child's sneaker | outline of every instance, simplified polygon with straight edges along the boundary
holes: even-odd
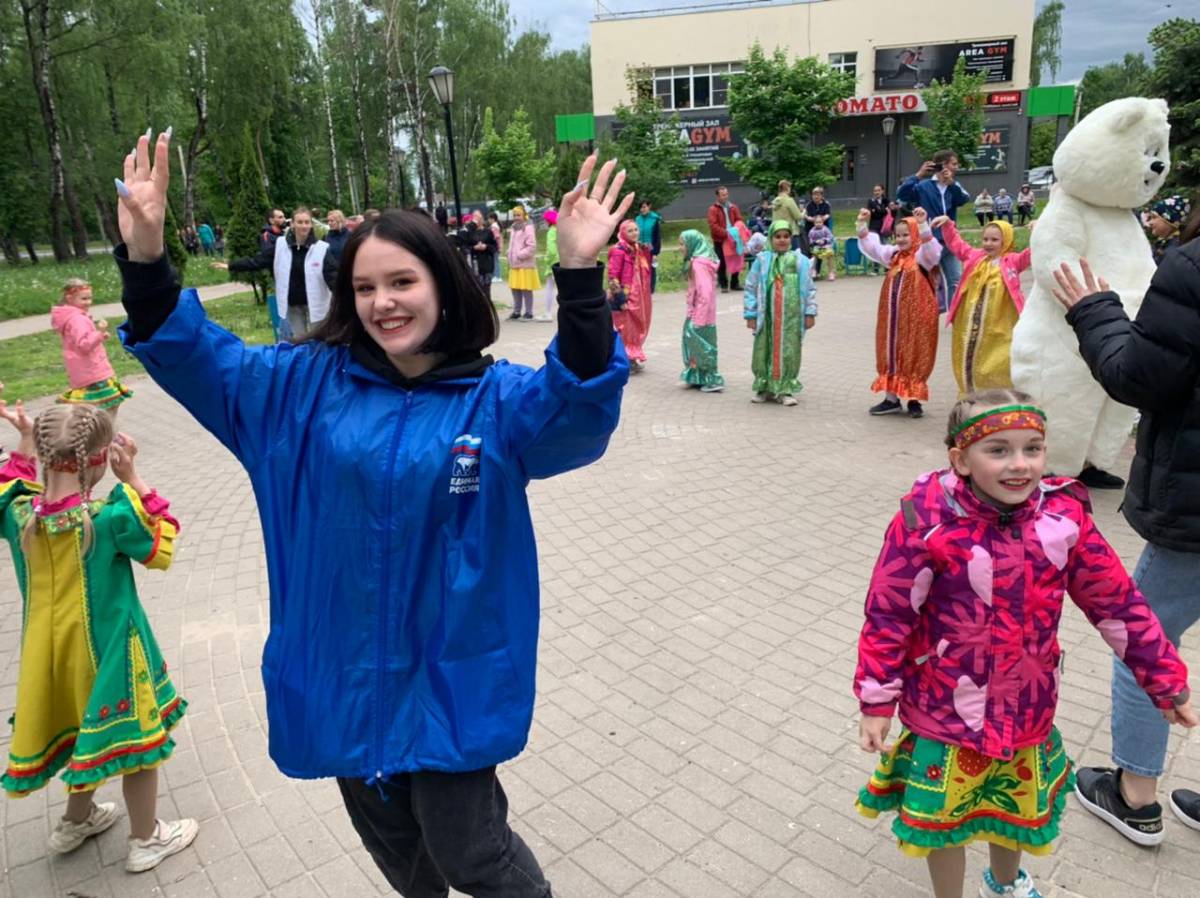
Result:
[[[983,882],[979,894],[980,898],[1042,898],[1041,894],[1034,885],[1031,878],[1025,870],[1020,870],[1017,879],[1009,885],[1001,886],[995,880],[989,867],[983,872]]]
[[[74,851],[88,838],[100,834],[113,825],[120,815],[114,802],[94,803],[87,819],[81,822],[73,822],[61,819],[49,837],[47,846],[54,852],[64,854]]]
[[[148,839],[129,839],[129,850],[125,866],[126,871],[133,873],[148,871],[156,867],[168,857],[185,849],[193,842],[198,832],[198,823],[193,819],[185,819],[167,822],[158,819],[154,834]]]

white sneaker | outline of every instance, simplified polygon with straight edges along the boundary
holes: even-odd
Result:
[[[770,394],[763,392],[758,392],[752,397],[751,402],[757,404],[761,404],[767,402],[770,398]]]
[[[48,839],[48,847],[56,853],[65,854],[73,851],[82,845],[87,838],[97,835],[111,827],[120,816],[115,803],[106,801],[105,803],[93,803],[88,818],[82,822],[75,822],[60,820]]]
[[[198,823],[193,819],[185,819],[167,822],[158,819],[154,834],[148,840],[129,839],[129,851],[125,866],[126,871],[133,873],[148,871],[158,866],[163,860],[187,848],[194,840],[198,833]]]
[[[1019,870],[1018,878],[1011,885],[1001,886],[996,882],[989,868],[984,871],[982,883],[979,894],[980,898],[1042,898],[1041,894],[1034,885],[1032,879],[1024,869]]]
[[[722,385],[716,384],[708,384],[700,387],[700,392],[713,393],[722,392],[724,388]]]
[[[790,394],[785,394],[781,396],[777,400],[782,406],[792,407],[798,405],[798,401]]]
[[[549,322],[554,320],[552,315],[548,313],[543,313],[537,317],[537,320],[543,322]]]

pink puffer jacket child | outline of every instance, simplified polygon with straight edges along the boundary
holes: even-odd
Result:
[[[974,749],[992,758],[1010,759],[1017,749],[1042,742],[1050,735],[1056,708],[1061,652],[1056,635],[1066,593],[1073,599],[1159,708],[1167,709],[1187,696],[1187,669],[1115,553],[1093,523],[1086,490],[1073,479],[1047,478],[1029,500],[1008,514],[984,502],[951,469],[924,475],[901,502],[901,510],[890,525],[869,589],[854,686],[863,714],[889,716],[899,707],[900,720],[917,735]]]
[[[534,268],[537,245],[535,230],[532,224],[527,222],[520,227],[514,226],[511,230],[507,252],[507,258],[510,268],[521,269]]]
[[[53,307],[51,314],[52,327],[61,335],[63,358],[71,388],[77,390],[116,376],[104,348],[104,332],[98,328],[84,309],[64,303]]]

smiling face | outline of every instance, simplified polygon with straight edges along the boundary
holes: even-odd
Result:
[[[620,234],[623,239],[631,243],[637,243],[639,232],[636,222],[627,219],[620,227]]]
[[[91,285],[71,289],[65,294],[64,299],[65,304],[87,311],[91,307],[93,300]]]
[[[782,228],[773,232],[771,236],[772,249],[777,253],[783,253],[789,251],[791,247],[791,234],[789,230]]]
[[[312,217],[310,211],[304,210],[293,213],[292,229],[296,244],[301,246],[307,241],[308,237],[312,230]]]
[[[434,280],[429,268],[413,253],[391,241],[372,236],[363,242],[354,258],[352,283],[357,315],[368,336],[381,347],[396,367],[408,377],[417,376],[432,367],[436,358],[419,352],[429,339],[438,321],[440,305]]]
[[[894,231],[895,245],[901,251],[906,251],[910,248],[912,243],[910,231],[907,221],[900,221],[895,224]]]
[[[1001,506],[1018,505],[1030,497],[1037,488],[1045,472],[1046,463],[1044,435],[1040,431],[1031,429],[1013,429],[995,432],[964,450],[953,448],[949,450],[950,462],[960,477],[969,478],[976,492],[981,498]]]
[[[1003,243],[1003,235],[1001,229],[991,225],[984,228],[982,234],[981,243],[983,250],[987,253],[990,258],[995,259],[1001,254]]]

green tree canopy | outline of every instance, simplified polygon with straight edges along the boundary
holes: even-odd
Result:
[[[556,163],[553,150],[539,155],[536,143],[532,135],[528,116],[523,108],[519,107],[501,136],[494,128],[492,108],[488,107],[484,112],[483,141],[476,151],[475,158],[481,177],[491,196],[507,206],[514,205],[523,198],[531,196],[546,187]]]
[[[1038,13],[1034,20],[1031,49],[1030,85],[1035,87],[1040,86],[1043,69],[1049,71],[1051,84],[1056,80],[1061,64],[1062,16],[1066,4],[1060,0],[1050,0]]]
[[[619,104],[614,111],[616,120],[613,129],[614,135],[601,140],[601,157],[615,156],[626,171],[625,189],[635,191],[638,202],[648,200],[656,209],[665,206],[682,193],[682,181],[689,168],[685,145],[679,137],[679,120],[677,116],[664,120],[659,106],[651,92],[643,89],[640,73],[630,69],[626,74],[631,96],[629,104]]]
[[[227,254],[231,259],[256,255],[259,250],[264,221],[270,210],[270,204],[263,185],[253,133],[248,122],[244,127],[237,179],[237,192],[233,201],[232,213],[226,233]],[[265,299],[270,277],[268,272],[232,273],[230,278],[251,284],[259,301]]]
[[[923,93],[932,127],[914,126],[909,129],[909,139],[923,157],[927,159],[940,149],[952,149],[965,164],[978,154],[984,125],[986,96],[985,91],[986,76],[982,73],[971,75],[965,73],[965,57],[958,57],[952,79],[945,83],[935,80]]]
[[[1144,90],[1150,67],[1141,53],[1126,53],[1122,61],[1089,67],[1085,72],[1080,82],[1080,115],[1085,116],[1098,107],[1112,100],[1139,95]]]
[[[733,171],[762,190],[773,190],[781,179],[790,180],[797,191],[804,192],[838,175],[845,150],[841,143],[814,144],[815,136],[827,133],[836,115],[836,103],[854,92],[854,78],[812,57],[789,60],[785,52],[777,47],[769,57],[757,43],[750,49],[744,73],[731,76],[729,91],[730,117],[739,134],[754,148],[745,158],[723,160]]]
[[[1200,20],[1173,19],[1157,26],[1150,32],[1148,40],[1155,52],[1153,70],[1146,79],[1148,94],[1166,99],[1170,107],[1172,171],[1169,184],[1192,189],[1200,188]]]

